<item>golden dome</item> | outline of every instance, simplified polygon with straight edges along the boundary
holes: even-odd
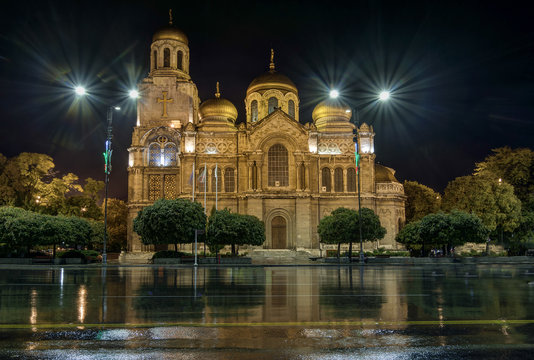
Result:
[[[211,117],[223,117],[229,119],[233,122],[235,122],[237,118],[238,113],[236,107],[228,100],[220,97],[219,88],[219,84],[217,81],[217,91],[214,99],[209,99],[201,103],[199,110],[199,115],[201,120]]]
[[[352,114],[351,108],[346,105],[338,100],[333,99],[329,99],[321,102],[315,107],[312,113],[312,118],[314,122],[320,119],[328,117],[329,118],[342,118],[343,120],[350,121]]]
[[[158,40],[173,40],[181,42],[185,44],[186,45],[188,45],[188,39],[186,35],[182,31],[177,28],[170,25],[164,27],[160,29],[154,34],[152,42],[153,41],[154,42]]]
[[[396,171],[390,168],[379,164],[375,164],[375,181],[378,182],[398,182],[394,175]]]
[[[274,62],[274,52],[271,48],[271,55],[270,70],[267,72],[255,78],[250,84],[247,89],[247,96],[252,92],[257,91],[273,89],[278,89],[284,91],[290,91],[296,93],[298,93],[296,86],[288,77],[280,73],[276,72]]]
[[[181,42],[188,46],[188,40],[186,35],[182,31],[175,27],[173,25],[172,9],[169,9],[169,25],[166,26],[160,29],[154,34],[153,38],[153,42],[160,40],[173,40]]]

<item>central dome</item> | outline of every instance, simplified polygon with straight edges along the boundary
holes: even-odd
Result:
[[[271,55],[270,70],[267,72],[253,79],[247,89],[247,96],[253,92],[266,91],[264,90],[275,89],[291,92],[298,93],[296,86],[288,77],[280,73],[275,70],[274,59],[274,52],[271,48]]]
[[[217,91],[214,98],[206,100],[200,105],[199,110],[199,115],[202,120],[212,117],[224,117],[232,122],[236,121],[238,115],[236,107],[228,100],[220,97],[219,87],[219,83],[217,81]]]
[[[339,118],[348,121],[350,121],[352,114],[350,107],[336,99],[329,99],[321,102],[315,107],[312,113],[312,118],[314,122],[326,118]]]
[[[188,46],[188,39],[184,32],[177,28],[171,25],[169,25],[159,29],[154,35],[153,38],[153,42],[160,40],[173,40],[181,42]]]

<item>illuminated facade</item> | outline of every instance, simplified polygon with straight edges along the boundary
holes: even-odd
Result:
[[[357,208],[357,184],[353,137],[354,125],[350,123],[351,111],[347,106],[333,100],[321,102],[314,109],[311,121],[299,118],[299,94],[294,82],[276,70],[272,51],[268,71],[254,79],[247,89],[245,101],[245,118],[237,122],[237,110],[231,102],[221,97],[218,84],[214,98],[200,102],[196,86],[189,74],[189,49],[187,36],[171,24],[154,34],[150,50],[150,73],[139,85],[138,116],[129,150],[128,185],[129,218],[128,223],[128,251],[133,252],[151,251],[151,247],[144,246],[132,229],[132,222],[139,210],[160,198],[192,198],[194,185],[196,200],[203,203],[205,196],[208,210],[215,206],[256,216],[265,222],[266,234],[265,249],[311,250],[320,248],[316,229],[320,219],[338,207]],[[379,216],[382,224],[387,230],[386,238],[365,247],[398,248],[394,238],[405,219],[404,210],[405,197],[403,187],[394,177],[394,170],[375,163],[373,128],[363,123],[358,133],[361,150],[361,190],[362,206],[373,209]],[[206,167],[205,183],[200,181]]]

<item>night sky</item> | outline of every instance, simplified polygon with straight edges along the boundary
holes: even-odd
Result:
[[[301,123],[311,121],[311,113],[315,105],[326,97],[330,88],[338,89],[347,103],[359,110],[361,120],[374,125],[376,134],[375,148],[378,163],[395,168],[398,180],[416,180],[441,192],[453,178],[471,173],[475,162],[480,161],[494,148],[504,146],[534,148],[534,13],[527,2],[449,1],[352,1],[350,5],[333,1],[257,2],[191,1],[153,2],[69,1],[20,1],[3,4],[0,13],[0,153],[10,157],[22,152],[46,153],[53,157],[59,174],[73,172],[82,178],[91,177],[103,180],[103,152],[106,126],[105,109],[110,104],[120,104],[124,110],[114,115],[114,148],[110,195],[125,199],[127,192],[127,152],[135,119],[135,108],[123,94],[148,74],[150,45],[153,33],[168,22],[168,9],[173,8],[174,24],[188,35],[191,55],[190,73],[199,90],[201,101],[213,97],[216,81],[221,81],[221,95],[233,102],[239,111],[238,123],[244,119],[244,99],[247,86],[255,77],[268,70],[270,48],[274,47],[277,70],[291,78],[299,89]],[[78,84],[86,85],[91,96],[77,100],[71,89]],[[386,103],[377,103],[375,93],[390,88],[393,97]]]

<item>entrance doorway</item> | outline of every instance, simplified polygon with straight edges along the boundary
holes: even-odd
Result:
[[[287,226],[286,221],[283,217],[279,216],[275,216],[272,220],[271,225],[271,229],[272,249],[287,249]]]

